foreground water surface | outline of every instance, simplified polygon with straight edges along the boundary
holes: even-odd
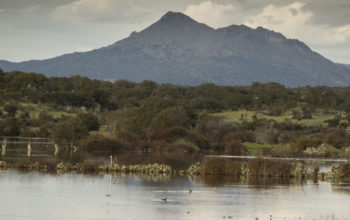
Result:
[[[350,184],[342,182],[335,183],[327,182],[297,181],[271,179],[235,180],[224,178],[193,179],[182,176],[169,177],[165,176],[151,177],[131,176],[87,175],[71,173],[57,175],[32,172],[23,172],[11,170],[0,171],[0,219],[156,219],[257,219],[270,219],[270,214],[275,219],[350,219]],[[161,199],[167,198],[166,202]]]

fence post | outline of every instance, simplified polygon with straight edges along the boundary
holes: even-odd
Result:
[[[6,147],[7,143],[7,141],[5,138],[2,143],[2,156],[5,156],[6,152],[6,148],[7,146]]]
[[[27,146],[28,150],[27,152],[27,156],[30,157],[31,155],[31,145],[30,140]]]
[[[56,144],[54,144],[54,146],[55,150],[54,155],[57,155],[59,151],[59,146]]]

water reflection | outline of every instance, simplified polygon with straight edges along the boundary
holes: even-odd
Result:
[[[279,185],[305,185],[307,181],[306,179],[290,178],[280,178],[260,177],[256,176],[248,177],[240,177],[225,175],[220,176],[216,175],[203,175],[201,176],[196,176],[188,177],[192,180],[196,182],[201,182],[210,187],[215,187],[229,185],[250,185],[255,186],[258,188],[268,188],[272,186]]]
[[[124,175],[85,175],[72,173],[59,175],[37,173],[33,172],[23,173],[14,170],[0,171],[0,219],[18,219],[22,218],[31,219],[150,219],[154,220],[163,219],[222,219],[230,216],[234,219],[268,219],[269,214],[275,219],[324,219],[328,216],[335,215],[336,219],[350,219],[350,207],[349,183],[342,182],[338,183],[321,182],[314,184],[310,181],[295,182],[288,180],[261,178],[237,179],[224,177],[220,182],[212,180],[216,178],[190,178],[186,176],[159,176],[151,178],[146,176]],[[167,197],[167,202],[161,200]]]

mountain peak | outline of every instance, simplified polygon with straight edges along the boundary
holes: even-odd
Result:
[[[145,42],[153,44],[160,44],[161,42],[168,45],[168,42],[179,42],[179,43],[195,41],[198,37],[209,32],[214,30],[207,25],[197,22],[188,16],[182,13],[169,11],[164,15],[156,22],[139,33],[138,38],[139,42]]]
[[[196,21],[182,13],[170,11],[163,15],[159,20],[140,32],[133,32],[129,37],[107,47],[83,53],[75,53],[40,61],[31,61],[15,63],[0,61],[0,66],[4,71],[21,70],[29,72],[45,73],[52,76],[63,76],[78,74],[94,78],[115,79],[125,79],[133,81],[151,80],[161,83],[171,83],[181,85],[196,85],[208,82],[215,83],[219,85],[248,85],[255,81],[262,82],[277,82],[289,86],[313,85],[350,86],[350,70],[341,65],[337,65],[318,54],[314,52],[303,43],[297,40],[288,39],[281,34],[261,27],[255,29],[242,25],[232,25],[227,27],[215,29]]]
[[[165,22],[172,22],[176,21],[181,22],[196,22],[193,19],[186,15],[180,12],[176,12],[170,11],[161,17],[160,21]]]

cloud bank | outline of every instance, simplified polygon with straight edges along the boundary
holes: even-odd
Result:
[[[146,15],[152,11],[142,7],[136,4],[131,0],[126,1],[124,0],[79,0],[64,5],[58,6],[55,10],[50,16],[56,20],[80,21],[99,22],[120,22],[133,18],[144,15]]]
[[[238,24],[237,21],[253,28],[260,26],[279,32],[280,32],[290,38],[296,38],[304,41],[309,44],[316,45],[330,46],[340,44],[350,43],[350,23],[348,24],[337,26],[331,26],[323,24],[314,24],[314,13],[311,11],[306,9],[307,4],[303,2],[298,1],[283,5],[269,4],[256,13],[249,15],[243,15],[238,3],[234,4],[221,4],[211,1],[205,1],[198,4],[189,4],[183,12],[198,21],[209,25],[216,28],[226,26],[233,24]]]
[[[313,24],[312,21],[314,14],[310,11],[304,9],[306,4],[301,2],[296,2],[284,6],[268,5],[259,14],[247,17],[245,24],[252,27],[262,26],[282,33],[288,37],[302,39],[309,43],[323,45],[332,45],[344,43],[350,40],[350,24],[346,25],[332,27],[320,24]]]

